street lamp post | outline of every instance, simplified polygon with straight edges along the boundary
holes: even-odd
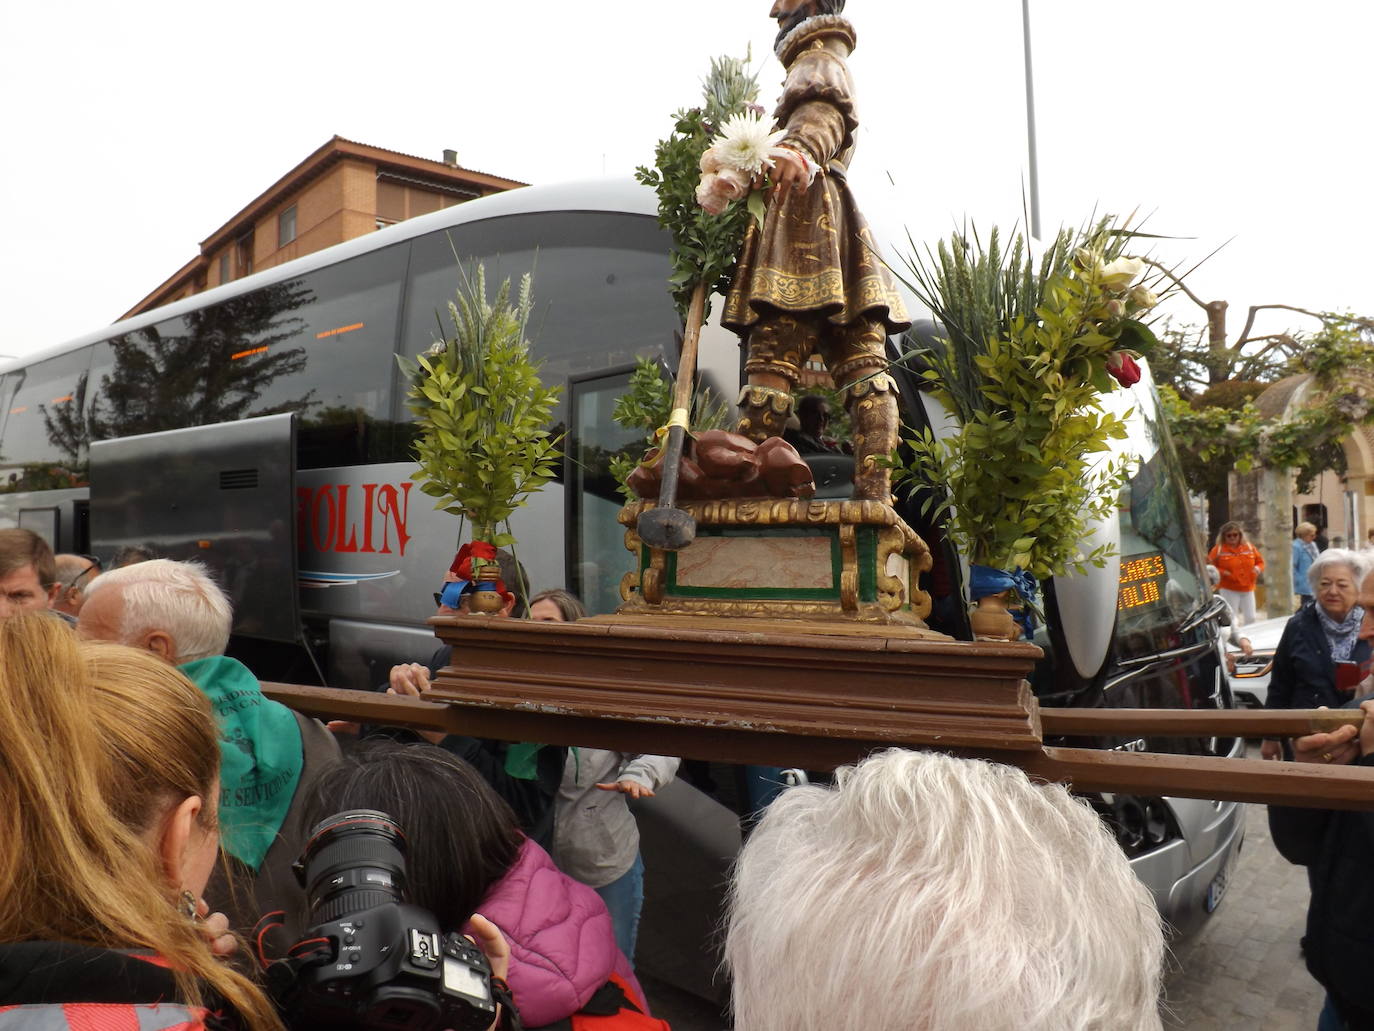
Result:
[[[1038,185],[1038,170],[1034,106],[1032,59],[1030,32],[1029,0],[1022,0],[1024,61],[1029,173],[1028,177],[1030,233],[1037,240],[1040,236],[1040,223]]]

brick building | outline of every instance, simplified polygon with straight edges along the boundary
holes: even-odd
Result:
[[[520,182],[459,167],[454,151],[445,151],[443,161],[425,159],[358,143],[334,136],[200,243],[199,254],[120,317],[125,318],[342,242],[405,219],[485,195],[526,185]]]

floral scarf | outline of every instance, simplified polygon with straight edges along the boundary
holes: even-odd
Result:
[[[1313,606],[1330,645],[1333,660],[1337,662],[1349,661],[1356,642],[1364,611],[1359,605],[1353,606],[1343,621],[1337,622],[1324,611],[1319,604]]]

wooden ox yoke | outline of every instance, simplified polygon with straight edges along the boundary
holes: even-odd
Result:
[[[1042,652],[1035,645],[931,640],[929,632],[780,620],[617,615],[557,624],[466,615],[429,620],[459,661],[438,673],[428,700],[265,682],[266,695],[306,714],[514,741],[530,741],[809,769],[831,769],[886,746],[926,748],[1018,766],[1037,779],[1066,782],[1081,792],[1118,792],[1328,808],[1374,809],[1374,769],[1044,745],[1044,736],[1205,737],[1293,737],[1362,720],[1360,711],[1280,711],[1041,709],[1025,679]]]

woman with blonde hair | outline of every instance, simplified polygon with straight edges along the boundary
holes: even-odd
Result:
[[[1265,569],[1265,562],[1260,552],[1249,540],[1240,522],[1230,521],[1221,527],[1214,544],[1207,557],[1208,563],[1216,567],[1220,575],[1218,591],[1230,606],[1237,619],[1237,625],[1242,627],[1256,620],[1255,589],[1259,575]]]
[[[200,895],[218,856],[219,747],[209,700],[189,680],[154,655],[113,644],[79,643],[66,625],[44,612],[14,616],[0,624],[0,1027],[12,1020],[55,1028],[87,1027],[96,1017],[158,1028],[275,1031],[282,1027],[269,1000],[252,982],[217,958],[233,944],[222,915],[207,916]]]

